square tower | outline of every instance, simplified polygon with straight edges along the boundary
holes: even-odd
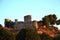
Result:
[[[24,17],[24,22],[31,22],[31,15],[27,15],[25,16]]]

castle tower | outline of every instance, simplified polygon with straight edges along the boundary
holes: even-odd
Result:
[[[15,23],[19,22],[18,21],[18,19],[15,19]]]
[[[15,19],[14,29],[15,28],[17,28],[18,19]]]
[[[35,19],[34,24],[34,26],[37,30],[38,28],[38,23]]]
[[[26,15],[28,16],[24,16],[24,22],[31,22],[31,15]]]

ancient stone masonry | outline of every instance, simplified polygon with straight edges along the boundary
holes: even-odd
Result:
[[[13,28],[17,28],[19,30],[23,28],[27,28],[26,27],[30,28],[34,28],[38,29],[38,22],[36,21],[32,21],[31,15],[27,15],[25,16],[24,17],[24,21],[18,21],[18,19],[15,19],[15,22],[13,22]],[[11,26],[10,23],[12,23],[10,19],[5,19],[5,27],[10,27]]]
[[[57,32],[59,35],[60,33],[60,31],[59,30],[55,30],[54,28],[48,26],[48,27],[42,23],[44,22],[40,20],[41,21],[35,21],[37,20],[33,21],[32,22],[32,18],[31,15],[27,15],[25,16],[24,17],[24,21],[18,21],[18,19],[15,19],[15,22],[14,22],[9,19],[5,19],[5,29],[9,30],[9,31],[18,33],[21,29],[26,28],[30,28],[35,29],[38,34],[43,34],[44,33],[50,36],[51,37],[56,37]]]

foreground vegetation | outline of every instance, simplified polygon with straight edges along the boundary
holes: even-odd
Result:
[[[37,34],[36,30],[31,28],[25,28],[21,29],[17,35],[16,34],[16,33],[10,31],[5,29],[5,28],[2,27],[2,25],[0,25],[0,40],[60,40],[60,34],[53,38],[46,34],[45,33],[41,34]],[[41,25],[45,25],[49,27],[49,25],[51,29],[52,28],[56,30],[58,30],[58,28],[52,25],[55,25],[53,24],[59,25],[60,23],[60,18],[58,21],[56,15],[54,14],[52,15],[48,15],[42,18],[43,19],[39,21],[43,23],[40,23],[40,27]],[[7,25],[9,24],[8,22]],[[14,28],[13,26],[12,28]]]
[[[0,30],[0,40],[60,40],[60,35],[56,36],[58,37],[53,38],[45,34],[46,33],[41,34],[37,34],[35,30],[33,29],[29,29],[31,28],[27,29],[22,29],[16,36],[15,34],[8,31],[4,29]]]

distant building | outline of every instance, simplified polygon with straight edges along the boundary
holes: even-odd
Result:
[[[12,32],[16,32],[17,33],[23,28],[29,28],[36,29],[36,32],[39,34],[43,34],[44,33],[50,36],[51,37],[55,37],[57,35],[55,34],[60,34],[60,30],[56,30],[50,26],[48,27],[42,23],[44,22],[40,20],[41,21],[35,21],[37,20],[33,21],[32,20],[31,15],[27,15],[25,16],[24,17],[24,21],[18,21],[18,19],[15,19],[15,22],[14,22],[9,19],[5,19],[5,29],[11,31]]]
[[[26,15],[28,16],[24,16],[24,22],[31,22],[31,15]]]
[[[38,22],[36,21],[32,21],[31,16],[32,15],[28,15],[24,16],[24,23],[23,21],[19,21],[16,19],[15,18],[15,22],[11,22],[11,20],[7,19],[5,19],[5,27],[10,27],[10,29],[12,24],[13,28],[15,28],[19,30],[23,28],[27,28],[25,27],[31,28],[38,29]],[[8,25],[7,26],[7,24],[8,24]]]

